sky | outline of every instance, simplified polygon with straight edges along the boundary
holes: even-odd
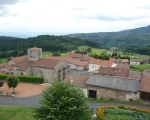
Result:
[[[55,35],[65,34],[78,33],[106,32],[114,32],[122,30],[131,29],[140,27],[144,27],[150,25],[150,0],[0,0],[0,32],[21,32],[25,33],[32,32],[38,32],[47,33]]]

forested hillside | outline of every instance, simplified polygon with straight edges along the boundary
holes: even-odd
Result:
[[[57,52],[55,51],[65,52],[77,49],[79,45],[87,45],[93,47],[98,47],[98,44],[94,42],[86,40],[83,40],[79,38],[73,38],[65,36],[56,36],[44,35],[40,35],[40,36],[24,39],[19,38],[7,37],[1,36],[0,39],[0,46],[1,44],[0,51],[0,58],[4,58],[14,56],[18,56],[26,54],[26,50],[29,48],[34,47],[40,47],[44,50],[42,51],[46,51]]]
[[[150,26],[146,26],[148,27],[144,27],[133,29],[127,30],[116,32],[108,32],[90,33],[73,34],[67,35],[71,37],[76,37],[84,39],[98,42],[101,47],[106,49],[115,48],[122,51],[131,52],[142,54],[150,55]]]

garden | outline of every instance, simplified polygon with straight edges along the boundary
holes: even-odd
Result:
[[[98,108],[97,111],[97,118],[93,119],[96,120],[150,120],[150,110],[145,109],[141,109],[133,107],[130,107],[121,105],[119,106],[103,106]]]

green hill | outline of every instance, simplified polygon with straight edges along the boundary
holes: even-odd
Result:
[[[74,50],[78,48],[78,46],[83,45],[85,45],[93,47],[98,47],[98,44],[95,42],[87,40],[84,40],[80,38],[73,38],[65,36],[60,36],[44,35],[40,35],[36,37],[33,37],[25,39],[20,38],[8,37],[1,36],[0,39],[0,46],[1,44],[0,51],[0,58],[5,58],[14,56],[18,56],[26,54],[26,50],[29,48],[34,47],[39,47],[43,49],[43,51],[48,51],[55,52],[59,51],[62,52],[66,52]]]
[[[67,36],[71,37],[75,37],[92,41],[94,41],[98,42],[101,47],[102,48],[107,49],[114,48],[122,51],[131,52],[142,54],[150,55],[150,25],[146,27],[135,28],[137,29],[135,29],[125,30],[117,32],[107,32],[91,33],[87,33],[71,34]]]

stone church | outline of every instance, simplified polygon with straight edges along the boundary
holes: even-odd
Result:
[[[52,81],[55,77],[56,78],[61,81],[66,77],[67,73],[67,63],[66,61],[58,60],[43,58],[42,57],[42,48],[32,47],[34,48],[31,48],[27,49],[27,56],[22,59],[17,61],[18,62],[14,62],[13,59],[9,62],[12,63],[13,63],[13,74],[18,75],[22,75],[35,76],[39,76],[44,77],[44,82],[47,82],[52,83]]]

